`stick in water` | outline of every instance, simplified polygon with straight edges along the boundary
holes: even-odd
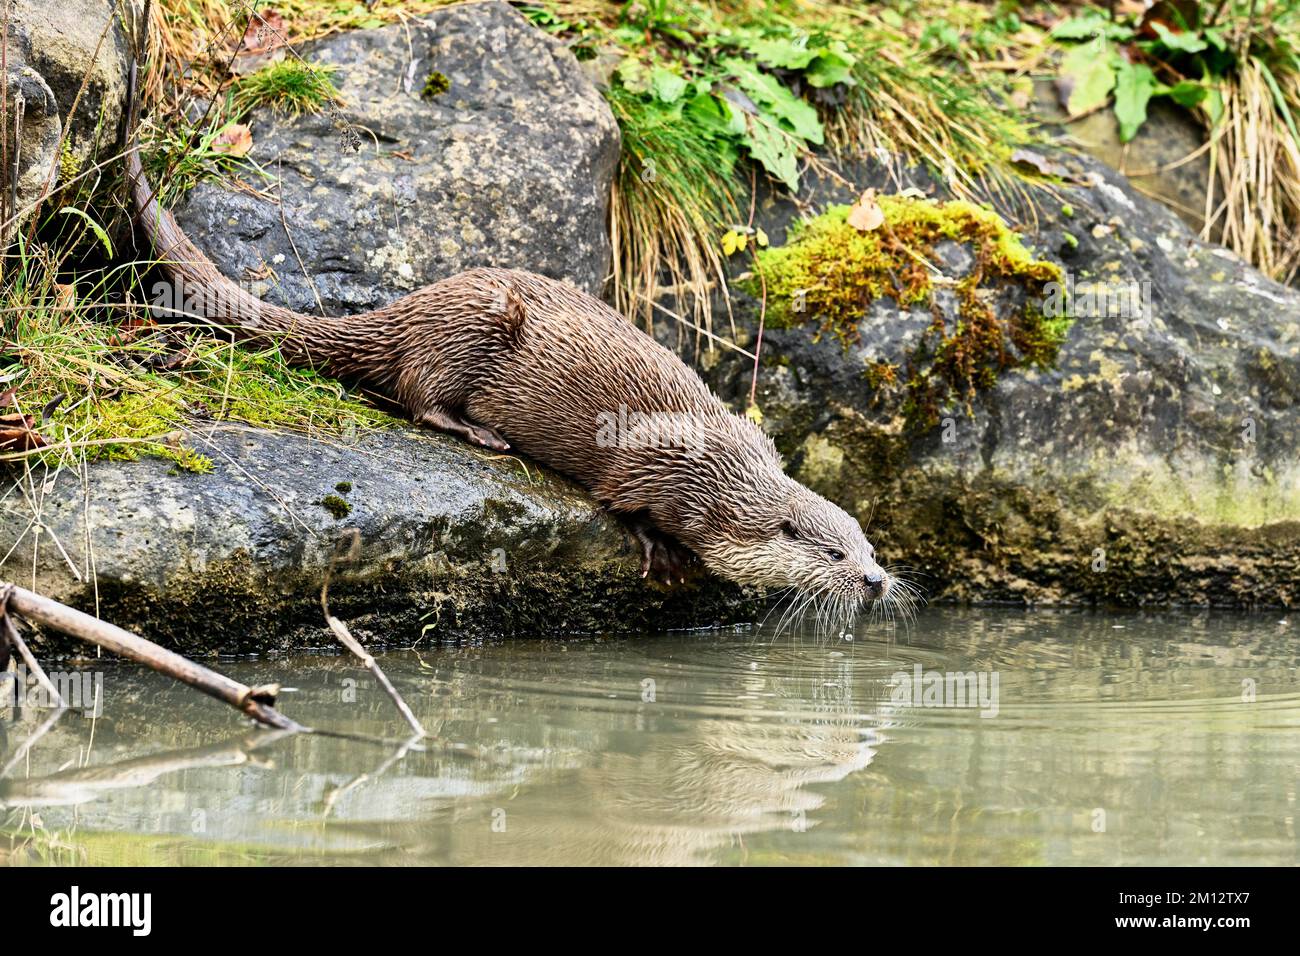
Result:
[[[6,608],[26,619],[103,648],[117,655],[143,664],[225,702],[263,724],[281,729],[305,732],[309,730],[273,708],[274,696],[269,688],[251,688],[116,626],[17,586],[0,582],[0,613]],[[23,654],[23,646],[18,646],[19,653]]]
[[[5,630],[5,635],[0,640],[7,639],[9,645],[17,651],[27,667],[50,697],[51,701],[60,709],[66,709],[67,704],[32,654],[13,623],[12,616],[4,612],[5,598],[0,594],[0,620]]]
[[[373,657],[351,634],[346,625],[330,613],[328,602],[328,590],[331,576],[340,555],[337,546],[326,573],[321,594],[321,604],[327,625],[337,639],[363,663],[386,692],[415,734],[421,737],[427,736],[427,732]],[[353,560],[360,551],[360,532],[353,527],[347,555],[348,560]]]

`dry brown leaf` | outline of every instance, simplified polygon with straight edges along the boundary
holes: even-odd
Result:
[[[1041,153],[1025,149],[1016,149],[1010,156],[1011,163],[1023,171],[1036,173],[1043,176],[1053,176],[1058,177],[1067,182],[1084,185],[1088,185],[1090,180],[1073,172],[1066,166]]]
[[[1068,170],[1063,165],[1052,160],[1043,154],[1026,149],[1017,149],[1010,155],[1010,160],[1014,165],[1031,170],[1045,176],[1064,176],[1068,174]]]
[[[55,305],[60,309],[71,311],[75,307],[76,299],[76,288],[75,284],[69,283],[56,283],[52,286],[55,294]]]
[[[227,154],[237,158],[246,156],[251,149],[253,144],[250,127],[242,124],[230,124],[217,135],[212,143],[214,151]]]
[[[868,188],[859,198],[851,208],[847,218],[848,224],[862,232],[873,231],[881,226],[884,222],[884,214],[876,199],[876,192],[874,188]]]
[[[249,52],[262,52],[284,45],[286,41],[286,25],[283,15],[273,9],[253,13],[240,43],[240,53]]]
[[[33,416],[19,415],[0,416],[0,452],[27,451],[46,446],[46,440],[33,430],[34,420]]]
[[[1199,22],[1200,15],[1195,0],[1160,0],[1144,10],[1134,11],[1142,15],[1138,28],[1139,37],[1149,40],[1160,38],[1152,24],[1159,22],[1171,32],[1176,34],[1187,30],[1187,25]]]
[[[236,76],[245,76],[284,58],[287,33],[284,17],[276,10],[267,10],[253,14],[240,41],[238,51],[231,63],[230,70]]]

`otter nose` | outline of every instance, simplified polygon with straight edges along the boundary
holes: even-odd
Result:
[[[882,572],[878,571],[874,571],[864,575],[864,580],[868,594],[873,598],[878,598],[883,594],[884,576]]]

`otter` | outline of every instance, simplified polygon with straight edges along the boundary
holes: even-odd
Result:
[[[338,318],[301,314],[260,300],[221,274],[158,202],[133,144],[125,155],[138,220],[170,280],[186,292],[187,309],[203,320],[246,340],[275,341],[288,361],[370,389],[402,405],[413,421],[488,449],[515,450],[568,476],[586,487],[605,508],[626,520],[641,546],[641,576],[678,584],[696,557],[709,571],[739,584],[789,590],[795,616],[812,609],[823,624],[842,625],[873,602],[908,601],[910,587],[881,566],[859,523],[842,509],[786,475],[774,443],[754,422],[729,411],[687,364],[600,300],[551,277],[505,268],[474,268],[434,283],[373,311]]]

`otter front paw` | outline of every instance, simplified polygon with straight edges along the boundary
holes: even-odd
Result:
[[[675,540],[651,528],[640,526],[633,530],[642,547],[641,576],[671,586],[684,583],[687,575],[696,561],[695,555]]]

